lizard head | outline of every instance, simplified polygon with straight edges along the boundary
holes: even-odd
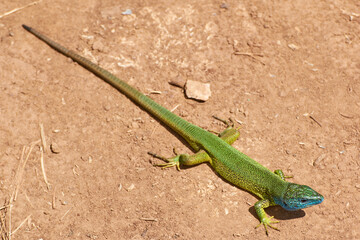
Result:
[[[276,204],[280,205],[281,206],[285,209],[291,211],[309,207],[315,205],[319,204],[323,201],[324,197],[311,188],[305,185],[301,185],[292,183],[290,183],[282,198],[278,199],[274,199]]]

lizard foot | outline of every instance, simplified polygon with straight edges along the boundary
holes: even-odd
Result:
[[[232,119],[230,118],[229,117],[229,121],[222,119],[214,115],[212,117],[217,120],[224,123],[227,127],[227,128],[231,127],[232,128],[234,127],[234,123]]]
[[[271,221],[272,218],[274,218],[274,216],[270,216],[272,217],[268,217],[262,218],[261,223],[254,228],[257,228],[262,225],[264,225],[266,233],[268,236],[268,231],[267,226],[268,226],[274,229],[275,230],[280,231],[279,229],[271,225],[271,224],[275,223],[279,223],[279,221]]]
[[[176,155],[175,157],[169,158],[163,157],[151,152],[148,152],[148,154],[165,162],[166,163],[158,164],[154,164],[154,166],[156,166],[164,168],[174,167],[175,166],[180,172],[180,159],[181,155]]]

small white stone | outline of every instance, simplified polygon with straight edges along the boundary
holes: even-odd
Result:
[[[211,95],[210,84],[208,83],[204,83],[196,81],[190,80],[188,80],[186,84],[185,91],[187,97],[201,101],[207,101]]]
[[[134,189],[136,187],[134,186],[136,185],[132,184],[126,189],[128,192]]]
[[[294,44],[288,44],[288,47],[293,50],[296,50],[300,48],[296,45]]]

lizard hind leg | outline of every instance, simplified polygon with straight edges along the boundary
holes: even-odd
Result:
[[[240,134],[239,130],[232,127],[229,127],[224,130],[224,131],[219,134],[219,137],[226,142],[231,145],[239,138]]]
[[[240,128],[241,127],[234,128],[234,123],[232,119],[230,118],[229,117],[229,122],[226,120],[224,120],[216,116],[212,116],[217,120],[223,122],[227,127],[224,131],[218,134],[219,137],[226,142],[231,145],[233,143],[239,138],[240,134],[239,130]]]
[[[164,168],[175,167],[180,171],[180,166],[192,166],[197,165],[201,163],[208,162],[211,164],[212,160],[210,156],[203,150],[200,150],[196,153],[192,155],[184,154],[179,154],[174,150],[175,156],[170,158],[164,157],[148,151],[148,154],[165,162],[161,164],[153,164],[156,166]],[[230,123],[217,117],[213,116],[216,119],[226,124],[227,128],[222,132],[219,135],[220,138],[230,145],[237,140],[240,135],[239,128],[234,128],[234,123],[230,118]],[[198,149],[198,146],[189,142],[193,149]]]
[[[180,170],[180,166],[192,166],[197,165],[204,162],[210,162],[211,164],[211,159],[207,153],[203,150],[201,150],[195,154],[191,155],[185,154],[177,154],[175,150],[174,148],[174,150],[175,156],[171,158],[168,158],[160,156],[151,152],[148,152],[148,154],[152,155],[152,156],[161,160],[165,162],[166,163],[158,164],[154,164],[154,166],[158,166],[163,168],[174,167],[174,166],[179,170]]]
[[[175,156],[171,158],[167,158],[148,151],[148,154],[165,162],[161,164],[153,164],[156,166],[164,168],[175,167],[180,171],[180,166],[192,166],[197,165],[204,162],[208,162],[211,164],[212,160],[210,156],[204,150],[200,150],[196,153],[192,155],[183,154],[179,154],[174,150]],[[230,145],[237,140],[240,135],[239,128],[233,128],[233,122],[230,120],[232,124],[230,124],[225,120],[223,120],[214,116],[214,118],[227,124],[228,126],[224,131],[219,134],[220,138]],[[193,149],[198,149],[198,146],[189,142]]]

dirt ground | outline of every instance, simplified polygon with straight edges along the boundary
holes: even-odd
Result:
[[[339,0],[249,1],[238,0],[220,1],[148,1],[45,0],[0,18],[0,203],[2,238],[7,239],[6,232],[12,231],[12,239],[360,239],[359,217],[360,187],[359,175],[360,157],[360,2],[356,0],[343,1]],[[241,136],[233,146],[272,170],[279,169],[295,177],[289,181],[309,185],[326,198],[322,204],[296,212],[288,212],[278,207],[267,208],[267,212],[281,222],[276,225],[281,231],[270,230],[267,238],[263,227],[255,229],[259,222],[255,215],[253,205],[258,200],[254,196],[229,184],[216,175],[207,164],[181,170],[156,168],[151,164],[157,161],[146,153],[150,151],[171,157],[174,146],[179,152],[192,153],[179,139],[129,100],[103,81],[50,48],[21,27],[24,23],[35,28],[62,44],[89,58],[147,94],[158,91],[162,94],[150,94],[154,100],[176,113],[192,123],[219,133],[226,126],[213,119],[212,115],[234,119],[241,128]],[[204,103],[186,99],[181,89],[170,85],[169,80],[195,80],[211,84],[212,97]],[[0,4],[0,15],[28,4],[33,0],[2,0]],[[43,124],[47,145],[43,156],[44,168],[49,185],[45,183],[41,165],[40,134],[39,124]],[[48,148],[51,143],[59,153],[55,154]],[[32,142],[35,146],[24,163]],[[129,15],[123,14],[128,8],[133,12]]]

